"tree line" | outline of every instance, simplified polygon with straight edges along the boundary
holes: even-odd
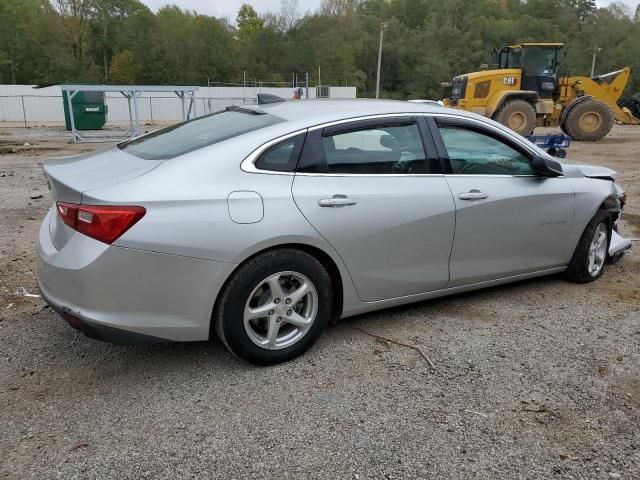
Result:
[[[634,73],[628,91],[640,91],[640,7],[633,13],[624,3],[614,2],[606,8],[597,8],[594,0],[324,0],[316,12],[302,12],[298,0],[282,0],[280,11],[258,14],[250,4],[242,5],[235,19],[217,18],[167,5],[155,13],[138,0],[0,0],[0,83],[37,84],[59,81],[137,84],[190,84],[201,85],[260,80],[290,82],[292,72],[309,72],[312,86],[318,83],[319,67],[322,85],[356,85],[360,96],[372,95],[375,90],[378,43],[382,21],[386,23],[382,64],[381,95],[388,98],[441,98],[441,84],[457,74],[477,70],[480,64],[490,63],[492,47],[530,41],[551,41],[567,43],[567,58],[562,68],[572,74],[590,74],[593,50],[599,47],[596,70],[600,74],[629,65]]]

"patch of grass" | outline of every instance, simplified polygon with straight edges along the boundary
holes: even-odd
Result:
[[[15,153],[15,148],[10,146],[0,146],[0,154],[6,154]]]

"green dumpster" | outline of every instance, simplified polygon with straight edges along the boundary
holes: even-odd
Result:
[[[106,107],[104,92],[82,91],[78,91],[71,99],[71,105],[73,110],[75,130],[101,130],[107,119],[107,105]],[[71,121],[69,113],[68,96],[68,92],[63,89],[62,95],[65,119],[65,125],[67,130],[71,130]]]

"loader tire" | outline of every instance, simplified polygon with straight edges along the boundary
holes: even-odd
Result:
[[[591,99],[592,100],[586,100],[578,104],[569,111],[564,122],[564,127],[567,133],[573,140],[582,141],[596,141],[601,139],[609,133],[614,123],[614,118],[611,109],[604,103],[600,101]]]
[[[536,113],[534,108],[531,104],[524,100],[518,99],[514,99],[506,102],[497,112],[494,117],[496,121],[525,137],[531,135],[536,125]]]
[[[561,130],[565,135],[569,135],[569,134],[566,129],[565,124],[566,123],[561,123],[559,126]]]

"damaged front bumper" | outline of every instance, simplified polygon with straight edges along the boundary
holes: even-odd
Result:
[[[630,249],[632,245],[631,241],[622,237],[618,232],[618,228],[617,226],[625,204],[626,204],[626,195],[624,189],[614,182],[614,185],[620,206],[620,210],[612,232],[608,253],[610,260],[618,260],[624,253],[626,250]]]
[[[613,230],[609,247],[608,254],[610,258],[614,259],[614,258],[622,256],[626,250],[630,249],[632,245],[631,241],[622,237],[616,230]]]

